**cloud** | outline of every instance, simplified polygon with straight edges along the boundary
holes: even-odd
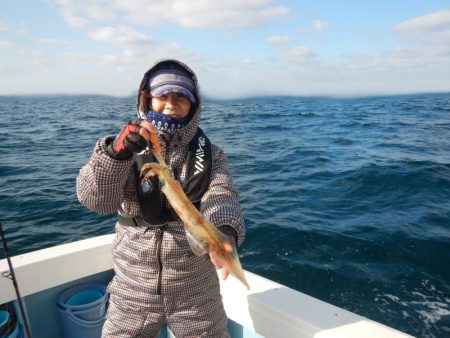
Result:
[[[9,31],[9,27],[8,24],[4,23],[6,22],[0,21],[0,32],[5,32]]]
[[[138,87],[138,81],[147,67],[160,57],[177,57],[196,69],[204,94],[211,97],[230,98],[260,95],[343,95],[389,94],[449,89],[450,67],[450,10],[443,10],[401,22],[391,29],[401,38],[397,47],[382,50],[378,53],[339,55],[332,59],[321,53],[320,44],[313,49],[301,41],[295,41],[294,35],[269,35],[264,42],[272,44],[274,58],[257,55],[253,60],[250,53],[241,53],[242,58],[227,59],[222,55],[216,56],[205,47],[204,54],[185,47],[184,42],[177,43],[168,39],[158,38],[159,33],[169,26],[171,32],[181,27],[194,38],[195,29],[205,27],[208,32],[215,31],[209,28],[223,29],[223,33],[241,35],[239,28],[266,25],[287,15],[289,9],[269,0],[229,1],[219,0],[165,0],[51,0],[68,24],[77,28],[96,44],[93,48],[91,43],[70,41],[58,55],[49,54],[42,57],[42,52],[34,49],[22,39],[0,41],[0,50],[12,60],[11,64],[0,66],[1,82],[8,83],[22,77],[28,77],[31,72],[38,72],[49,79],[49,87],[23,87],[23,81],[17,81],[16,90],[34,92],[43,90],[88,93],[103,93],[115,95],[127,95]],[[331,26],[324,19],[305,22],[304,32],[319,38]],[[37,42],[42,45],[56,45],[65,43],[49,37],[41,37]],[[13,28],[0,21],[0,30],[9,30],[13,35]],[[48,67],[32,67],[47,61]],[[143,26],[163,25],[162,29]],[[75,49],[64,54],[69,45]],[[13,87],[4,85],[12,91]]]
[[[393,30],[402,37],[408,40],[418,42],[430,46],[434,46],[437,50],[444,46],[450,46],[450,10],[442,10],[401,22],[401,23],[393,27]]]
[[[446,57],[450,56],[450,10],[443,10],[417,17],[404,21],[393,27],[393,31],[406,41],[421,44],[421,54],[423,55],[427,54],[429,58],[431,55],[438,56],[442,56]]]
[[[449,90],[450,66],[450,60],[434,64],[427,64],[425,59],[414,49],[398,49],[379,55],[355,55],[344,61],[325,61],[315,57],[311,57],[310,50],[301,46],[291,50],[292,53],[284,55],[288,62],[277,62],[276,66],[267,63],[257,62],[249,64],[239,61],[215,64],[214,72],[202,68],[199,77],[202,87],[207,90],[206,94],[210,97],[225,98],[239,98],[251,96],[275,95],[309,96],[314,95],[347,96],[386,95],[440,91]]]
[[[116,18],[116,14],[113,8],[109,6],[108,1],[94,1],[80,0],[82,1],[74,0],[53,0],[53,2],[59,9],[60,14],[70,26],[78,28],[84,28],[89,26],[93,22],[99,22]]]
[[[22,56],[40,56],[44,54],[42,51],[26,48],[24,48],[13,42],[6,40],[0,40],[0,49],[10,50],[14,52],[16,54]]]
[[[160,17],[171,23],[188,28],[223,28],[228,29],[260,26],[273,19],[283,17],[288,11],[287,7],[277,6],[270,6],[270,1],[262,0],[244,1],[202,0],[185,1],[181,0],[167,1],[167,7],[160,13]]]
[[[450,10],[442,10],[408,20],[402,22],[394,27],[394,29],[397,33],[410,35],[411,34],[420,34],[440,31],[444,30],[448,30],[450,27]]]
[[[306,46],[298,46],[293,48],[292,48],[280,54],[280,58],[285,61],[291,64],[296,64],[304,61],[311,56],[312,56],[312,50],[310,47]]]
[[[172,57],[176,55],[180,58],[196,59],[198,55],[179,44],[172,42],[162,41],[154,37],[137,31],[128,27],[123,26],[113,27],[108,26],[99,28],[88,32],[89,37],[94,40],[107,43],[112,45],[118,47],[119,51],[116,58],[107,58],[123,65],[127,64],[129,67],[133,64],[142,65],[154,60],[158,57]],[[104,62],[104,59],[95,56],[91,60]]]
[[[272,6],[273,0],[250,0],[243,2],[239,0],[192,0],[188,1],[182,0],[108,0],[99,2],[87,0],[54,0],[54,4],[60,8],[60,15],[72,26],[82,28],[94,23],[103,21],[107,19],[124,20],[130,23],[138,23],[151,26],[169,23],[188,28],[221,28],[225,29],[260,26],[271,20],[280,18],[288,14],[288,8],[284,6]]]
[[[57,40],[53,38],[50,38],[45,37],[35,40],[39,43],[45,45],[51,45],[55,46],[60,45],[65,45],[68,43],[65,41]]]
[[[299,29],[299,30],[302,35],[306,35],[315,34],[318,36],[322,34],[328,30],[330,26],[329,22],[324,20],[316,19],[318,20],[314,20],[307,23]]]
[[[77,28],[82,28],[89,27],[91,23],[91,21],[78,15],[76,15],[68,10],[69,9],[61,9],[60,14],[67,23],[71,26]]]
[[[266,42],[275,44],[282,43],[286,43],[290,42],[290,40],[289,36],[285,35],[280,35],[282,36],[270,36],[266,38]]]
[[[95,29],[89,32],[89,36],[93,39],[97,41],[106,42],[122,46],[133,44],[146,43],[155,41],[153,37],[142,33],[124,26],[112,27],[108,26]]]
[[[12,49],[16,48],[16,46],[13,42],[6,40],[0,40],[0,49]]]
[[[329,26],[329,24],[327,21],[319,20],[314,20],[311,24],[313,30],[320,32],[327,30]]]
[[[274,0],[250,0],[243,2],[239,0],[192,0],[188,1],[180,0],[104,0],[100,1],[82,0],[48,0],[58,9],[60,14],[69,25],[80,29],[85,32],[88,37],[98,42],[107,43],[119,48],[118,54],[120,62],[131,67],[131,63],[147,62],[154,55],[161,57],[177,55],[188,60],[202,59],[202,56],[172,41],[160,40],[143,32],[130,27],[140,24],[141,30],[143,26],[152,26],[166,24],[180,26],[186,28],[221,28],[228,32],[232,29],[257,26],[263,25],[270,21],[284,16],[288,11],[287,7],[273,5]],[[98,60],[98,56],[94,56],[92,60]],[[104,24],[104,20],[109,20]]]
[[[96,64],[113,64],[118,62],[119,58],[115,55],[111,54],[103,55],[96,55],[84,53],[67,52],[63,54],[64,59],[68,61],[75,62],[86,62]]]
[[[23,28],[20,28],[16,30],[16,35],[19,36],[25,36],[29,35],[29,31],[27,29]]]

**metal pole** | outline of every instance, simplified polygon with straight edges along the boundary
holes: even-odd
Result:
[[[2,228],[1,221],[0,224],[0,235],[2,240],[4,253],[7,260],[10,272],[10,276],[6,276],[12,280],[15,290],[20,309],[21,315],[23,319],[26,331],[28,338],[32,338],[30,329],[27,317],[26,316],[23,305],[19,290],[17,281],[11,260],[9,256],[7,244],[5,236]]]

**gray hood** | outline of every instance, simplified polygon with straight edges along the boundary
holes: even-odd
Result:
[[[187,125],[171,134],[163,132],[159,136],[166,144],[175,137],[181,145],[182,144],[187,145],[195,135],[199,126],[200,119],[201,105],[200,93],[198,81],[196,76],[192,69],[182,62],[175,59],[161,59],[153,64],[145,73],[140,84],[137,99],[137,114],[139,118],[146,118],[145,114],[148,112],[151,102],[151,97],[148,88],[148,84],[149,78],[158,66],[166,62],[178,64],[186,70],[191,76],[195,87],[194,96],[197,103],[192,105],[189,115],[189,121]]]
[[[137,99],[137,114],[139,118],[144,118],[150,106],[151,98],[148,89],[148,84],[149,78],[154,70],[164,63],[176,63],[187,71],[191,76],[194,83],[195,87],[194,95],[196,100],[196,104],[191,108],[190,117],[192,119],[194,115],[200,112],[201,107],[201,103],[199,86],[197,78],[195,74],[192,69],[182,62],[175,59],[161,59],[156,62],[145,72],[140,84]]]

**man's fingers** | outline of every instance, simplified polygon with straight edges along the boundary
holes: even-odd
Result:
[[[222,280],[226,280],[228,277],[230,273],[230,272],[229,268],[227,264],[222,264],[217,258],[217,257],[214,252],[210,252],[209,254],[212,262],[215,266],[216,268],[220,268],[221,269],[221,273],[220,275]]]
[[[126,138],[125,139],[124,144],[130,151],[134,152],[138,152],[142,150],[143,149],[145,149],[148,143],[142,136],[135,134],[128,134]]]
[[[209,255],[210,253],[210,258],[213,264],[217,267],[221,267],[219,261],[217,259],[215,254],[213,253],[215,252],[210,252]]]
[[[229,271],[228,269],[224,267],[225,268],[222,268],[221,272],[221,276],[222,280],[226,280],[227,279],[229,275]]]

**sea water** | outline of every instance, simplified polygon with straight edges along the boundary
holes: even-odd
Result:
[[[246,240],[239,250],[244,268],[320,299],[419,337],[444,337],[450,334],[450,94],[419,95],[349,99],[276,97],[229,101],[204,100],[201,126],[212,140],[223,148],[228,156],[235,183],[239,190],[247,227]],[[0,216],[12,255],[23,253],[114,231],[115,215],[98,215],[81,206],[76,198],[75,181],[79,170],[89,159],[97,138],[117,133],[126,122],[135,117],[135,97],[119,98],[99,96],[50,96],[46,97],[0,97],[0,178]]]

